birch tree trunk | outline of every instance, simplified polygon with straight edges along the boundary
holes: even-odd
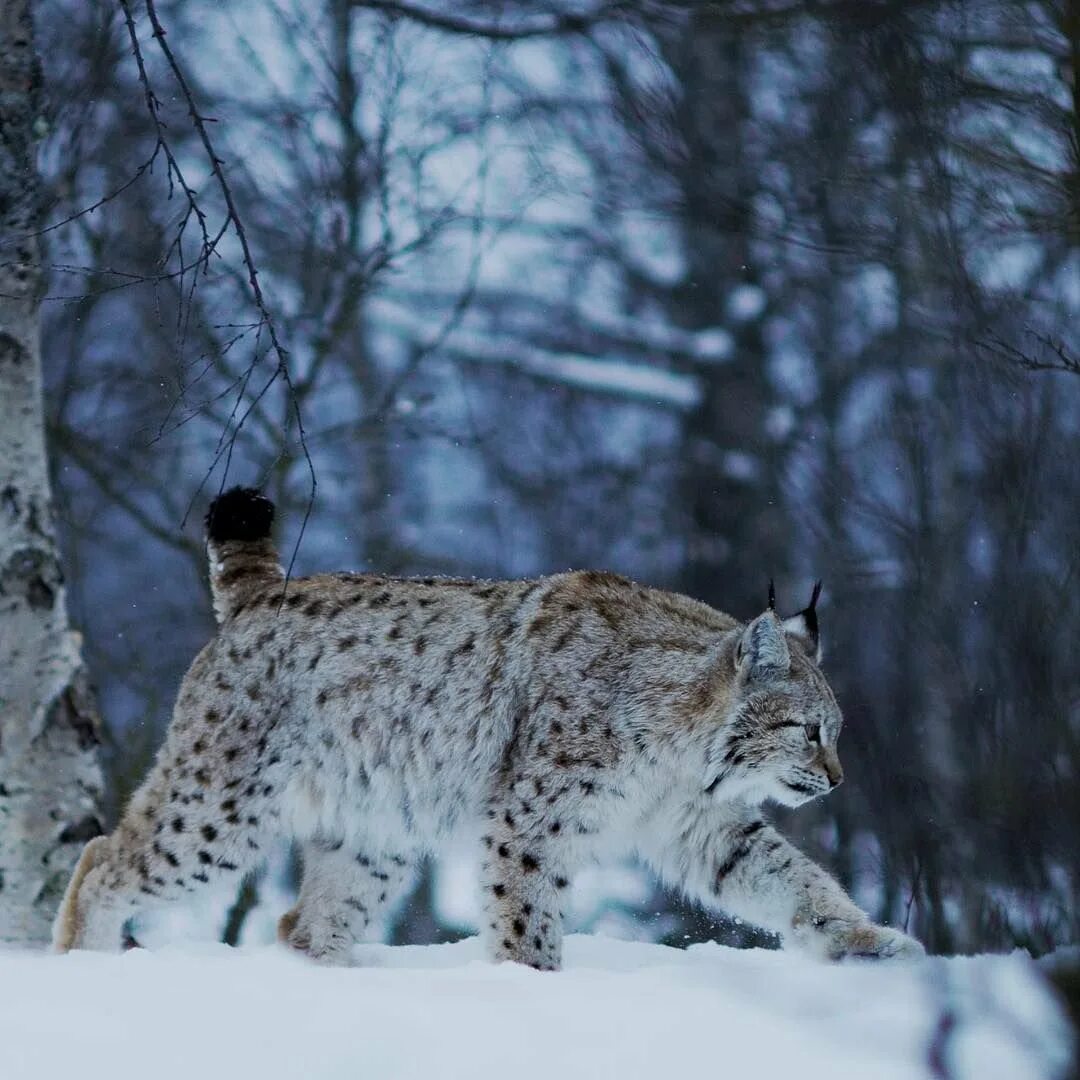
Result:
[[[0,5],[0,597],[0,942],[34,945],[48,942],[54,910],[84,841],[102,830],[97,810],[103,782],[98,758],[99,724],[82,660],[79,635],[70,629],[53,525],[44,433],[40,344],[40,306],[43,278],[38,238],[40,194],[35,161],[35,128],[40,122],[41,70],[34,43],[30,0],[5,0]]]

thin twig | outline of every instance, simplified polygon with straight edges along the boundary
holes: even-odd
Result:
[[[1080,356],[1070,353],[1062,342],[1053,338],[1046,332],[1034,330],[1029,327],[1025,330],[1044,350],[1048,350],[1053,356],[1049,359],[1043,359],[1016,346],[997,335],[992,333],[975,342],[977,346],[1028,371],[1049,372],[1062,372],[1080,375]]]
[[[235,198],[223,168],[224,161],[215,148],[207,127],[208,119],[197,109],[189,79],[167,40],[167,33],[157,13],[154,0],[144,0],[153,36],[185,103],[191,123],[201,143],[226,209],[225,228],[230,226],[238,242],[251,293],[260,318],[260,328],[265,327],[277,363],[274,373],[239,419],[229,436],[221,487],[225,485],[233,445],[251,410],[279,377],[284,381],[292,403],[301,448],[310,476],[309,496],[299,533],[286,571],[286,584],[289,579],[314,506],[317,487],[315,468],[308,448],[305,427],[290,369],[288,352],[282,342],[259,281],[258,270]],[[187,201],[190,213],[197,219],[202,235],[202,262],[204,266],[215,251],[221,234],[211,240],[206,225],[206,218],[169,145],[158,109],[159,100],[152,87],[128,0],[119,0],[123,10],[149,114],[157,132],[158,144],[169,165],[170,181],[175,177]],[[200,493],[210,476],[209,472],[195,493]],[[213,466],[222,458],[220,445]],[[260,362],[257,351],[251,369]]]
[[[116,198],[134,185],[153,165],[161,151],[160,145],[155,145],[150,157],[139,166],[131,177],[118,187],[109,192],[91,204],[80,209],[58,221],[31,232],[14,235],[0,239],[0,247],[2,247],[43,236],[74,222],[90,214]]]

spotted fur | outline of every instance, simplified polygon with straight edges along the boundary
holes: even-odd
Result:
[[[744,917],[823,957],[917,955],[922,947],[901,933],[873,925],[833,880],[761,820],[759,808],[766,799],[793,806],[826,792],[843,778],[835,748],[842,717],[816,659],[816,618],[781,621],[771,608],[746,625],[689,598],[592,570],[513,582],[336,574],[286,582],[268,533],[273,509],[254,492],[232,492],[209,515],[209,549],[218,635],[198,654],[182,684],[165,745],[111,837],[94,840],[68,890],[54,931],[56,948],[119,949],[126,921],[136,912],[179,900],[215,880],[234,879],[258,866],[271,841],[290,836],[303,845],[304,873],[297,905],[280,920],[279,935],[288,945],[323,962],[347,963],[351,945],[408,889],[418,860],[459,832],[473,833],[480,849],[490,956],[554,970],[561,961],[562,908],[574,872],[591,858],[634,852],[669,882],[710,907]]]

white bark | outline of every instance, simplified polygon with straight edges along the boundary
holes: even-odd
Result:
[[[31,235],[38,226],[40,195],[34,156],[35,125],[39,122],[40,67],[34,47],[30,0],[5,0],[0,5],[0,595],[0,942],[46,943],[56,906],[84,841],[101,830],[98,807],[103,779],[98,759],[99,725],[82,661],[79,636],[70,629],[52,519],[43,416],[39,312],[43,278],[38,240]]]

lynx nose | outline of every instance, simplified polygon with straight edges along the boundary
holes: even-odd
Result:
[[[830,788],[833,789],[839,786],[843,781],[843,771],[841,767],[836,766],[835,770],[831,769],[828,772],[828,776]]]

